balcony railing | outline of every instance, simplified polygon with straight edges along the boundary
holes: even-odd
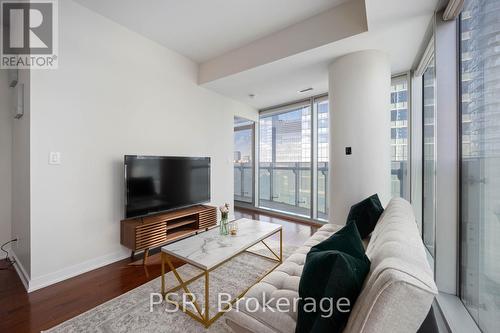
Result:
[[[309,163],[294,162],[296,163],[260,163],[259,170],[259,182],[260,200],[259,205],[263,207],[295,214],[311,217],[311,167]],[[322,219],[326,219],[328,214],[327,207],[327,201],[328,163],[319,163],[318,168],[318,217]]]
[[[260,163],[259,172],[260,206],[267,208],[310,217],[311,213],[311,172],[310,163]],[[234,178],[235,200],[249,203],[253,203],[253,194],[254,188],[252,163],[234,163]],[[328,219],[328,202],[327,198],[328,188],[328,163],[318,163],[318,210],[317,215],[319,219]],[[393,161],[391,165],[392,185],[392,196],[403,196],[407,191],[407,161]]]
[[[408,163],[407,161],[391,161],[391,191],[393,197],[400,197],[405,198],[407,194],[408,190],[408,183],[407,179],[408,169],[407,167]]]
[[[253,167],[252,163],[234,163],[234,200],[244,202],[253,203],[253,191],[254,187],[253,176]]]

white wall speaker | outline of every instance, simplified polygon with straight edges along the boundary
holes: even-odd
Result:
[[[21,118],[24,114],[24,84],[18,84],[15,89],[16,99],[15,97],[14,116],[17,119]]]

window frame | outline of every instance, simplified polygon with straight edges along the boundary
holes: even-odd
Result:
[[[412,160],[412,144],[413,140],[412,129],[413,121],[412,123],[413,109],[413,96],[412,75],[411,71],[407,71],[391,76],[391,87],[393,81],[404,77],[407,84],[407,127],[406,125],[407,133],[407,168],[405,178],[407,184],[404,195],[401,197],[410,202],[411,202],[412,184],[411,170]],[[388,111],[392,112],[392,109]],[[391,163],[392,161],[392,155],[391,157]],[[389,129],[392,130],[392,127]]]
[[[314,171],[312,178],[313,185],[312,190],[314,194],[312,197],[312,217],[314,220],[318,220],[322,222],[328,222],[329,210],[330,209],[328,197],[329,191],[329,178],[330,164],[328,161],[328,172],[325,197],[327,213],[326,211],[327,218],[325,219],[319,217],[318,202],[319,195],[318,190],[319,173],[318,169],[319,149],[319,137],[318,114],[318,104],[325,101],[330,101],[327,93],[311,97],[311,104],[313,108],[312,115],[313,119],[312,144],[312,167]],[[328,134],[330,131],[330,104],[328,104]],[[330,155],[330,141],[328,137],[328,149]]]
[[[423,69],[422,78],[422,94],[421,98],[422,106],[422,129],[421,127],[422,135],[422,176],[421,180],[422,182],[421,187],[422,191],[421,196],[422,210],[421,214],[422,220],[422,240],[427,251],[433,259],[435,259],[436,253],[436,216],[437,212],[436,203],[436,197],[434,197],[434,218],[433,231],[434,237],[433,251],[431,252],[425,243],[424,237],[425,231],[425,176],[426,149],[425,142],[425,87],[425,74],[432,62],[434,65],[434,91],[433,95],[434,103],[434,123],[433,127],[434,145],[433,143],[434,153],[434,196],[436,196],[437,190],[437,173],[436,175],[437,167],[437,123],[436,125],[437,117],[437,79],[436,60],[435,47],[433,47],[429,60]],[[431,41],[432,43],[436,42],[434,36]],[[433,267],[434,273],[435,271],[435,267]]]
[[[256,190],[257,188],[255,178],[256,160],[255,162],[256,152],[255,148],[256,144],[256,122],[251,120],[247,120],[252,123],[241,125],[233,125],[233,142],[234,140],[234,135],[236,131],[251,130],[252,136],[251,144],[252,172],[252,195],[251,202],[242,201],[235,199],[233,194],[233,200],[239,204],[237,205],[249,205],[254,206],[256,201]],[[234,168],[234,162],[233,164],[233,170]],[[234,190],[234,183],[233,188]],[[237,117],[240,118],[242,117]],[[243,187],[243,182],[242,185]]]
[[[429,27],[430,35],[430,41],[415,75],[422,75],[422,65],[425,61],[427,51],[431,46],[434,50],[436,59],[436,124],[438,128],[436,140],[438,158],[436,167],[437,189],[437,197],[436,208],[437,218],[435,239],[436,253],[434,259],[428,255],[429,263],[434,271],[434,276],[439,292],[435,299],[436,317],[449,331],[480,332],[479,328],[466,309],[459,296],[459,286],[458,282],[460,271],[459,251],[460,228],[458,215],[460,211],[458,198],[460,192],[459,171],[459,111],[460,99],[458,74],[460,70],[460,60],[458,50],[458,46],[460,39],[458,32],[458,24],[456,20],[447,21],[443,20],[443,11],[439,11],[434,17]],[[439,195],[441,189],[450,194],[444,197]],[[450,170],[450,161],[454,163]],[[453,149],[449,148],[456,145]]]
[[[459,228],[458,237],[458,265],[459,269],[457,273],[457,296],[471,317],[472,319],[472,316],[463,302],[462,295],[462,285],[463,281],[462,276],[462,270],[461,265],[463,257],[463,245],[462,247],[463,235],[462,231],[463,225],[462,202],[463,197],[462,188],[463,183],[462,178],[462,174],[463,170],[462,165],[463,160],[462,156],[463,152],[462,141],[463,128],[462,123],[463,119],[462,114],[463,109],[462,104],[462,70],[461,66],[462,56],[461,58],[462,46],[461,38],[462,32],[462,27],[460,23],[462,19],[462,14],[461,12],[457,20],[457,64],[458,62],[457,73],[458,79],[457,86],[458,106],[457,110],[458,114],[458,138],[459,142],[458,147],[458,170],[459,174],[458,181],[458,207],[459,205],[458,214],[458,230]],[[476,324],[476,321],[473,319]]]

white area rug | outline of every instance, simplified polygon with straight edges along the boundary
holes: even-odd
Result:
[[[180,332],[184,333],[193,332],[232,332],[224,322],[224,316],[221,317],[207,329],[186,314],[180,311],[173,313],[166,312],[165,308],[173,306],[165,302],[154,306],[150,312],[150,293],[160,293],[160,277],[96,307],[47,331],[52,333],[73,332],[107,332],[111,333],[124,332],[164,332],[173,333]],[[256,282],[259,278],[273,267],[276,263],[251,254],[241,254],[210,273],[210,313],[211,317],[216,313],[217,305],[217,296],[219,292],[229,293],[234,297]],[[194,293],[201,304],[204,304],[204,278],[200,278],[188,286],[190,291]],[[201,272],[190,265],[184,265],[177,270],[184,280]],[[171,271],[166,276],[167,290],[178,283]],[[283,254],[285,259],[297,248],[284,246]],[[266,249],[255,247],[251,249],[267,255],[271,253]],[[278,252],[279,246],[269,240],[268,244]]]

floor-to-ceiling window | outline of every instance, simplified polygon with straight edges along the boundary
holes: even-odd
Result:
[[[435,70],[435,59],[433,57],[423,75],[423,237],[424,243],[433,256],[435,252],[435,235],[436,203],[435,196],[436,192],[435,188],[436,174],[436,112],[435,85],[436,81]]]
[[[253,165],[254,139],[254,122],[239,117],[235,117],[234,126],[234,200],[251,204],[254,200],[254,169]]]
[[[500,325],[500,0],[466,0],[460,21],[461,49],[461,176],[461,267],[460,271],[461,299],[483,332],[498,332]]]
[[[329,138],[328,125],[328,100],[326,96],[313,98],[287,106],[266,110],[261,113],[259,125],[259,207],[271,209],[315,219],[324,220],[328,219],[328,162],[329,154],[328,142]]]
[[[408,171],[409,159],[409,93],[409,78],[407,74],[394,77],[391,84],[391,170],[391,191],[393,197],[401,197],[409,200],[409,175]]]

